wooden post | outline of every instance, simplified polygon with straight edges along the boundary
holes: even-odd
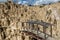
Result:
[[[52,38],[52,25],[50,28],[50,33]]]
[[[37,35],[39,30],[38,28],[39,28],[37,23]]]
[[[43,26],[43,33],[45,33],[44,38],[45,36],[44,40],[46,40],[46,26]]]
[[[29,24],[29,30],[30,28],[30,22]]]

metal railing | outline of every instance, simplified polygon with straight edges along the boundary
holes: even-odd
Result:
[[[30,32],[38,36],[39,37],[43,38],[44,40],[45,38],[45,34],[46,36],[46,40],[49,40],[47,39],[52,40],[56,40],[54,38],[47,34],[42,32],[43,31],[35,30],[33,28],[33,30],[23,27],[22,27],[20,31],[24,32],[28,31],[26,32]]]
[[[46,40],[55,40],[54,36],[53,38],[52,35],[52,28],[53,24],[48,23],[41,21],[43,22],[39,21],[41,22],[34,21],[31,21],[27,22],[22,22],[23,24],[26,23],[26,25],[26,26],[22,27],[21,30],[23,32],[29,32],[38,36],[39,37],[40,37]],[[30,27],[34,27],[33,26],[35,23],[37,26],[36,27],[38,28],[38,25],[39,25],[43,26],[43,31],[39,30],[38,29],[37,30],[33,28]],[[46,28],[49,28],[47,27],[51,27],[50,32],[51,35],[47,34],[46,32]],[[29,25],[27,27],[27,25],[28,23]]]

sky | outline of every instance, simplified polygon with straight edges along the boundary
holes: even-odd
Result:
[[[12,1],[16,3],[17,2],[19,4],[28,4],[35,5],[46,4],[52,3],[60,1],[60,0],[14,0]],[[5,0],[0,0],[0,2],[7,1]]]
[[[28,4],[35,5],[46,4],[52,3],[60,1],[60,0],[18,0],[18,4]],[[15,0],[15,1],[16,1],[17,0]]]
[[[0,0],[0,2],[4,2],[8,0]]]

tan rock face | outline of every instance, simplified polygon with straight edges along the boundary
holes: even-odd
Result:
[[[8,28],[4,31],[6,35],[6,40],[9,40],[9,38],[12,38],[10,40],[13,40],[14,39],[14,40],[19,40],[19,39],[22,40],[21,38],[21,36],[22,35],[21,32],[18,31],[20,30],[22,25],[21,25],[21,22],[25,22],[29,20],[43,20],[44,22],[51,23],[51,24],[54,24],[54,26],[52,26],[53,29],[52,29],[52,36],[57,39],[56,40],[60,40],[60,31],[59,30],[60,30],[60,3],[55,3],[55,4],[47,5],[43,7],[41,9],[40,6],[24,6],[24,5],[18,5],[18,4],[10,3],[9,1],[8,3],[0,4],[0,26],[2,26],[2,27],[11,27],[11,28]],[[50,28],[49,27],[46,29],[47,31],[46,32],[47,34],[51,34],[49,32],[50,31]],[[43,31],[42,29],[43,29],[41,25],[39,25],[39,29]],[[3,40],[4,36],[1,36],[0,40]],[[25,40],[30,39],[28,38],[29,36],[26,36]],[[3,35],[3,32],[0,33],[0,35]],[[16,37],[15,36],[18,35],[18,38]],[[15,30],[15,29],[17,29]],[[8,37],[8,36],[10,36]],[[17,38],[15,39],[15,38]],[[41,28],[41,29],[40,29]],[[14,30],[13,29],[14,29]],[[25,35],[24,36],[25,36]],[[14,36],[14,37],[13,37]],[[27,39],[26,38],[27,38]]]

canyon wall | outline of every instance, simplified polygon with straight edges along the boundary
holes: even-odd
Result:
[[[21,22],[27,22],[28,20],[43,20],[44,22],[51,23],[51,24],[54,24],[54,26],[52,26],[53,29],[52,29],[52,37],[54,37],[56,40],[60,40],[60,3],[51,4],[51,5],[45,5],[45,6],[28,6],[28,5],[19,5],[19,4],[16,4],[12,2],[7,2],[7,3],[0,4],[0,27],[3,27],[4,28],[5,27],[6,28],[7,27],[7,29],[6,30],[4,29],[5,31],[4,31],[6,35],[6,37],[10,36],[10,35],[13,35],[12,38],[10,40],[13,40],[14,39],[14,40],[23,40],[21,38],[19,38],[20,36],[16,36],[19,37],[16,39],[13,36],[15,36],[17,34],[17,35],[20,35],[20,32],[19,31],[21,29],[22,25],[21,25]],[[4,40],[4,37],[3,34],[2,34],[3,32],[0,32],[0,35],[2,35],[2,36],[0,36],[0,40]],[[49,34],[49,31],[48,30],[50,30],[50,28],[47,28],[47,30],[46,33],[48,33]],[[28,40],[28,38],[29,36],[25,36],[26,38],[25,40]],[[40,27],[42,31],[42,26]],[[13,29],[18,29],[14,31]],[[6,38],[6,40],[9,40],[9,38],[8,39]],[[10,27],[10,29],[9,28]],[[15,34],[15,35],[14,34]]]

